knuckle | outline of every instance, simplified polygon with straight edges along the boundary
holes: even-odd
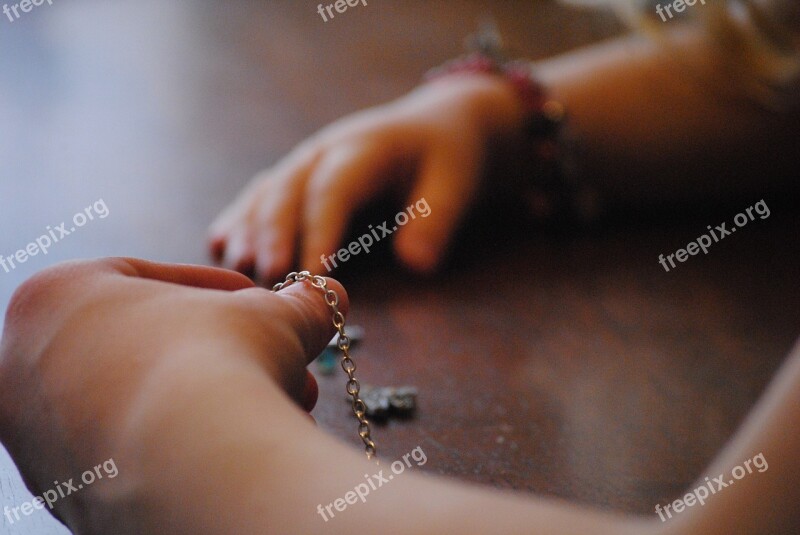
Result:
[[[60,264],[37,273],[25,281],[16,289],[11,298],[6,314],[6,323],[12,323],[19,317],[48,303],[57,289],[61,287],[66,281],[72,279],[76,266],[72,263]]]
[[[114,271],[130,274],[135,272],[134,267],[123,258],[107,258],[98,260],[64,262],[45,269],[35,274],[22,283],[13,293],[6,311],[6,331],[10,327],[33,318],[42,310],[46,310],[53,307],[56,302],[63,306],[66,292],[74,292],[73,288],[83,287],[82,282],[88,280],[96,281],[98,273]]]
[[[339,174],[334,171],[336,170],[330,165],[330,161],[326,159],[326,161],[322,161],[318,170],[323,172],[314,173],[314,175],[307,185],[307,195],[312,198],[320,199],[331,198],[335,197],[338,193]]]

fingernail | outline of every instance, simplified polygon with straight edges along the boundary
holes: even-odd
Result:
[[[319,389],[317,381],[309,371],[306,371],[306,379],[303,397],[303,409],[310,413],[314,408],[317,402],[319,394]]]

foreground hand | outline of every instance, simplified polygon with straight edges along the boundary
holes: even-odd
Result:
[[[304,368],[333,335],[330,313],[318,290],[298,283],[276,293],[256,287],[241,274],[212,268],[158,264],[126,258],[64,264],[37,275],[18,290],[9,306],[0,355],[0,436],[35,496],[113,456],[121,476],[98,482],[55,504],[55,513],[73,529],[83,531],[106,530],[135,503],[143,520],[159,495],[169,491],[161,472],[176,480],[196,475],[191,456],[208,459],[210,448],[237,450],[233,441],[256,445],[265,456],[296,428],[310,425],[297,404],[311,410],[316,399],[316,384]],[[251,437],[254,421],[267,422],[275,435]],[[342,311],[347,311],[347,298],[338,282],[328,283],[340,295]],[[87,515],[87,508],[98,503],[105,506]],[[185,497],[193,492],[188,484],[179,489]],[[181,457],[170,460],[170,450]]]

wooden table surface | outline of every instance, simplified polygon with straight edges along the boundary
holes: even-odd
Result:
[[[772,213],[667,274],[656,261],[757,200],[735,207],[708,206],[694,217],[680,218],[677,210],[646,220],[629,216],[602,227],[555,233],[512,218],[481,217],[469,224],[447,271],[431,279],[418,279],[393,266],[388,244],[350,261],[338,276],[347,285],[352,305],[350,322],[366,327],[366,337],[354,353],[362,382],[385,385],[413,384],[420,390],[417,418],[375,427],[374,434],[384,458],[392,460],[420,445],[429,459],[423,470],[493,486],[560,497],[613,510],[652,514],[654,505],[675,498],[704,468],[752,406],[798,335],[798,217],[795,206],[764,194]],[[413,87],[424,70],[460,53],[462,40],[485,14],[493,14],[511,45],[536,59],[615,33],[608,17],[565,10],[549,2],[444,1],[440,2],[372,0],[324,23],[316,11],[317,2],[159,2],[145,0],[123,4],[92,1],[44,4],[14,21],[0,19],[0,254],[8,255],[101,198],[109,209],[109,217],[95,220],[7,274],[0,269],[0,303],[4,308],[15,286],[37,271],[64,259],[122,255],[169,261],[206,263],[204,234],[207,224],[257,170],[275,161],[299,141],[338,116],[394,98]],[[322,397],[314,414],[322,426],[356,447],[355,427],[343,398],[343,373],[319,379]],[[4,450],[0,455],[0,509],[31,499]],[[0,534],[50,534],[66,531],[43,510],[12,525],[3,515]]]

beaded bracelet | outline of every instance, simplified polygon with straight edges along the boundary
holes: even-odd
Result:
[[[531,144],[534,158],[532,164],[532,179],[526,197],[534,216],[541,219],[550,218],[556,215],[577,216],[581,219],[588,219],[594,216],[596,202],[586,186],[577,183],[575,158],[576,144],[564,136],[566,117],[564,106],[559,102],[548,97],[546,89],[536,78],[532,62],[523,60],[508,61],[504,58],[500,37],[495,28],[489,24],[469,39],[469,46],[472,50],[465,55],[430,70],[424,75],[424,82],[430,82],[455,75],[486,74],[502,77],[512,86],[522,106],[525,119],[524,134]]]

